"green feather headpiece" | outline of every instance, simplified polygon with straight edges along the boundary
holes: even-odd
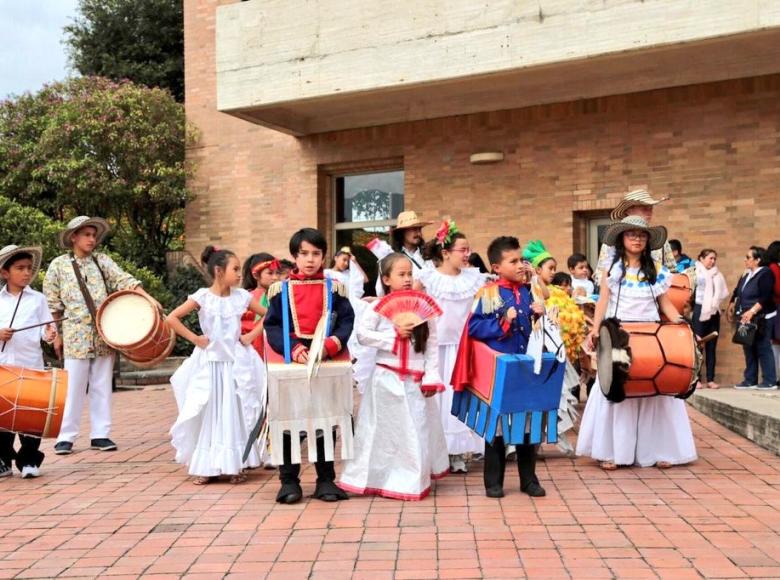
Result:
[[[544,260],[554,257],[546,250],[541,240],[533,240],[528,242],[528,243],[523,250],[522,254],[523,258],[531,262],[534,267],[538,267]]]

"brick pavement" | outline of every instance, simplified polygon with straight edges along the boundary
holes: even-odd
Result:
[[[74,456],[63,458],[53,456],[50,441],[44,445],[48,454],[40,480],[0,480],[0,495],[6,518],[0,520],[0,578],[96,577],[217,578],[224,576],[254,578],[435,578],[608,577],[717,578],[780,577],[780,459],[691,410],[701,459],[695,465],[668,470],[628,469],[604,473],[589,460],[547,459],[537,469],[549,496],[536,502],[518,492],[516,474],[508,475],[507,497],[499,501],[484,498],[479,463],[468,476],[452,476],[438,482],[435,493],[423,502],[406,503],[378,498],[358,498],[332,505],[310,500],[290,507],[274,504],[277,482],[271,471],[252,471],[248,482],[235,487],[225,482],[197,488],[187,480],[185,469],[175,464],[166,433],[176,413],[172,393],[164,388],[116,394],[114,436],[122,450],[104,454],[84,449],[85,438],[78,439]],[[313,469],[304,470],[304,490],[313,491]]]

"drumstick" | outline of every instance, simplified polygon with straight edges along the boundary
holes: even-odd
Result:
[[[14,333],[30,329],[36,328],[54,323],[57,323],[67,319],[67,316],[59,319],[53,320],[46,322],[28,326],[16,329],[12,329]],[[2,347],[0,348],[0,352],[4,352],[7,342],[4,341]]]
[[[50,320],[51,321],[36,324],[16,329],[11,329],[15,332],[18,332],[31,329],[40,327],[55,323],[58,323],[68,319],[64,316],[63,318]]]

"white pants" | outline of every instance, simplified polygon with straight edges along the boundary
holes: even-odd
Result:
[[[90,439],[108,438],[111,426],[111,398],[114,355],[91,359],[65,359],[64,367],[68,374],[68,388],[61,429],[57,440],[72,443],[78,435],[81,416],[85,397],[89,397],[91,432]]]

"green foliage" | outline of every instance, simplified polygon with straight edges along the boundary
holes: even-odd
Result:
[[[103,216],[111,222],[116,232],[108,244],[133,262],[145,265],[159,275],[165,272],[165,251],[180,247],[184,228],[183,207],[190,198],[186,188],[186,180],[192,170],[185,161],[185,146],[196,138],[196,132],[186,124],[184,109],[164,90],[141,87],[130,82],[116,83],[100,77],[85,77],[47,86],[34,96],[29,94],[0,103],[0,194],[39,209],[52,218],[62,220],[78,215]]]
[[[84,76],[97,75],[117,80],[128,79],[143,85],[168,89],[179,103],[184,101],[184,71],[183,67],[184,45],[182,0],[79,0],[79,15],[73,24],[65,27],[66,39],[72,66]]]
[[[12,244],[23,246],[43,246],[43,264],[37,280],[33,281],[33,286],[40,290],[46,266],[51,260],[64,252],[57,244],[57,234],[65,227],[62,223],[51,219],[37,209],[24,206],[0,195],[0,247]],[[120,266],[140,281],[145,289],[167,308],[173,303],[173,297],[162,279],[147,268],[141,267],[110,251],[106,251]],[[106,250],[99,248],[101,252]]]
[[[171,310],[186,301],[188,297],[202,287],[207,286],[206,282],[198,269],[192,266],[179,266],[169,277],[168,287],[172,296],[172,301],[170,305]],[[193,349],[193,345],[181,337],[177,337],[177,342],[173,352],[174,355],[183,356],[189,356]],[[197,312],[192,312],[181,321],[191,330],[197,334],[202,333],[198,320]]]

